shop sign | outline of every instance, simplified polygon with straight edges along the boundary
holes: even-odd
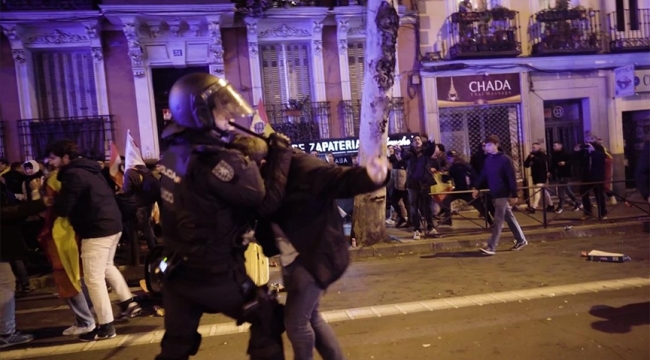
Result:
[[[300,142],[292,144],[293,147],[298,148],[308,153],[316,151],[321,155],[331,151],[334,155],[350,154],[358,152],[359,146],[359,138],[349,137],[351,138],[327,139],[304,142]],[[410,146],[412,137],[418,135],[414,133],[404,133],[400,134],[393,134],[388,136],[388,145]]]
[[[517,103],[521,101],[520,73],[509,73],[507,74],[498,74],[446,77],[440,77],[436,78],[439,107],[453,107],[496,104]]]
[[[615,81],[615,98],[625,97],[629,96],[634,95],[635,91],[634,80],[635,75],[634,70],[634,64],[614,69]]]
[[[634,71],[634,81],[635,85],[633,90],[638,93],[645,92],[650,92],[650,69],[642,69]]]

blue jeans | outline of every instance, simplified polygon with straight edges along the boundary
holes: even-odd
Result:
[[[6,262],[0,262],[0,335],[8,335],[15,332],[15,296],[16,280],[10,264]]]
[[[285,306],[285,326],[287,335],[292,345],[295,360],[312,360],[314,347],[324,360],[341,360],[345,359],[339,343],[332,329],[322,318],[318,310],[319,300],[323,291],[316,283],[311,274],[301,265],[295,261],[284,269],[284,285],[287,291],[287,298]]]
[[[74,325],[78,327],[88,327],[95,324],[95,320],[91,311],[92,307],[92,303],[89,296],[87,288],[85,284],[82,279],[82,291],[73,297],[64,299],[67,305],[68,305],[75,315],[75,321]]]
[[[502,230],[504,221],[507,223],[518,244],[526,241],[525,237],[512,211],[512,207],[510,206],[508,198],[495,198],[493,201],[495,208],[494,219],[492,231],[492,234],[488,242],[488,248],[492,250],[496,250]]]

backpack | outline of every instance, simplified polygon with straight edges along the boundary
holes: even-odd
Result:
[[[161,197],[161,183],[159,179],[155,177],[151,171],[147,170],[146,171],[136,168],[135,170],[139,173],[141,178],[142,184],[142,198],[144,202],[148,205],[152,205],[155,203],[160,201]]]

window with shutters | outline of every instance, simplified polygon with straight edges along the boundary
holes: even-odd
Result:
[[[301,43],[291,43],[287,44],[272,44],[260,45],[260,56],[263,84],[264,98],[265,104],[272,104],[276,105],[287,104],[290,99],[300,100],[311,96],[311,77],[309,44]]]
[[[93,60],[90,50],[82,51],[60,52],[38,52],[34,54],[34,63],[37,86],[36,92],[38,100],[40,118],[61,118],[99,115],[93,65]]]
[[[348,43],[348,61],[350,80],[351,99],[360,101],[363,87],[364,65],[364,58],[365,44],[363,41],[353,42],[352,41]]]

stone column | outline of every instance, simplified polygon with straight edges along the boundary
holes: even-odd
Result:
[[[312,77],[314,81],[313,85],[314,97],[314,101],[319,102],[327,101],[325,82],[325,77],[323,55],[323,19],[319,19],[317,20],[313,20],[311,46],[311,65]],[[319,122],[320,134],[321,138],[330,138],[330,123],[322,124],[320,123],[330,120],[326,117],[319,117],[315,120]]]
[[[210,43],[209,47],[210,55],[210,59],[209,70],[211,74],[223,78],[225,77],[224,58],[223,59],[224,54],[223,45],[220,27],[220,22],[219,18],[208,18],[208,30],[210,38]]]
[[[251,103],[256,104],[261,100],[263,100],[263,94],[261,68],[259,56],[258,33],[258,19],[254,18],[246,18],[245,22],[247,29],[248,50],[251,75],[252,89],[252,96]]]
[[[39,113],[38,104],[35,91],[35,82],[31,52],[25,48],[20,37],[20,27],[15,24],[2,24],[3,31],[9,40],[12,51],[12,56],[14,60],[17,83],[17,88],[19,99],[19,106],[22,119],[30,119],[39,117]],[[28,156],[31,154],[25,154]]]
[[[102,45],[98,20],[94,20],[92,21],[84,22],[83,25],[89,38],[91,49],[91,53],[93,60],[93,66],[97,99],[97,107],[99,115],[106,115],[110,114],[107,89],[105,67],[103,59],[103,50]]]
[[[123,31],[126,37],[128,45],[128,54],[131,59],[135,90],[140,138],[140,146],[143,158],[148,159],[159,158],[159,153],[158,132],[155,112],[153,90],[151,84],[151,72],[146,64],[146,60],[140,40],[139,27],[140,29],[140,23],[137,18],[133,17],[122,18],[123,27]]]
[[[346,18],[337,18],[337,39],[339,54],[339,61],[341,85],[342,100],[351,100],[351,89],[349,68],[348,47],[348,40],[347,38],[350,20]]]

